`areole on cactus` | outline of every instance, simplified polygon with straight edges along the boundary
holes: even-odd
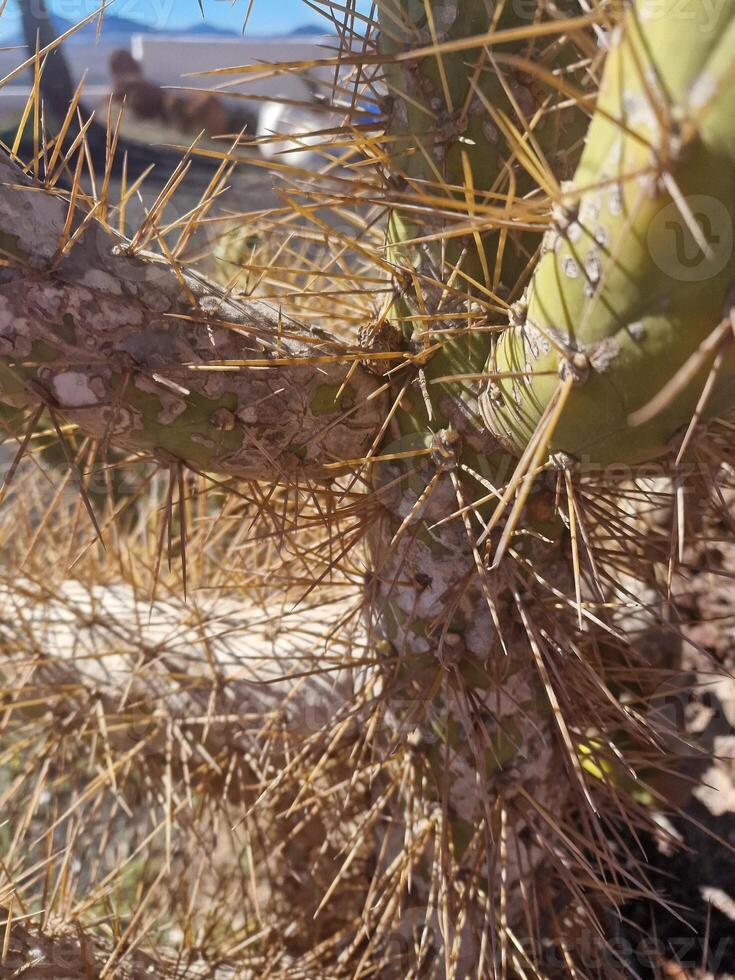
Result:
[[[371,785],[381,816],[374,865],[385,895],[367,886],[361,924],[345,942],[339,968],[379,955],[380,924],[404,904],[437,924],[436,977],[539,976],[548,943],[562,947],[569,976],[576,975],[574,941],[586,927],[604,934],[619,904],[646,885],[619,832],[622,825],[650,826],[646,803],[666,804],[667,744],[644,714],[649,687],[678,665],[660,596],[661,537],[649,549],[632,484],[641,465],[659,459],[658,475],[673,481],[696,424],[729,411],[735,402],[735,362],[732,343],[735,272],[735,123],[728,109],[735,87],[735,0],[725,0],[705,18],[696,0],[638,0],[629,6],[584,3],[574,15],[553,3],[378,0],[379,40],[371,63],[382,65],[387,136],[376,158],[387,217],[383,305],[362,331],[363,345],[283,317],[273,306],[219,287],[167,255],[162,258],[112,232],[75,194],[45,186],[7,158],[0,159],[0,400],[69,423],[99,441],[137,452],[166,467],[301,487],[338,482],[345,497],[359,485],[368,501],[365,625],[377,706],[366,725],[385,768]],[[379,976],[420,976],[423,953],[412,950]],[[597,525],[583,520],[584,496],[592,496]]]

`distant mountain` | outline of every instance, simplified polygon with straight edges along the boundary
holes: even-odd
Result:
[[[103,18],[103,35],[129,36],[135,33],[151,34],[156,33],[156,29],[147,25],[113,14],[105,14]],[[77,21],[71,20],[57,16],[52,16],[52,22],[57,35],[64,33],[76,25]],[[96,19],[72,36],[71,41],[79,37],[88,38],[90,33],[96,33],[98,22]]]
[[[193,25],[182,29],[176,32],[189,35],[207,35],[223,37],[240,37],[241,35],[237,32],[221,28],[208,23],[200,21]]]
[[[288,36],[308,36],[313,37],[323,35],[328,32],[323,27],[307,24],[296,28],[289,33]]]
[[[227,36],[234,37],[239,36],[234,32],[215,27],[211,24],[201,21],[195,23],[188,27],[168,32],[164,26],[158,27],[116,15],[107,13],[103,20],[103,33],[104,37],[129,38],[135,34],[153,35],[160,33],[172,33],[192,35],[217,36]],[[54,16],[53,21],[58,35],[72,28],[77,22]],[[96,20],[76,33],[71,40],[78,38],[86,41],[91,33],[96,32],[97,28]]]
[[[190,36],[240,38],[241,33],[217,27],[204,21],[199,21],[187,27],[175,30],[167,30],[165,26],[158,27],[106,12],[103,21],[103,36],[109,40],[114,38],[121,46],[129,47],[129,40],[133,34],[153,35],[158,34],[177,34]],[[97,32],[97,19],[78,31],[68,39],[67,43],[86,42]],[[318,36],[327,33],[324,28],[313,24],[304,24],[283,36]],[[55,15],[52,19],[57,35],[64,34],[78,22]],[[2,39],[0,47],[23,46],[23,37],[19,33]]]

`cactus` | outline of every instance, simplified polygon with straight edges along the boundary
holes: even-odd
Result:
[[[381,287],[382,302],[351,337],[336,313],[325,319],[333,331],[303,325],[293,296],[291,308],[213,283],[167,245],[155,210],[131,241],[111,230],[104,206],[88,200],[77,177],[70,192],[56,190],[54,176],[0,157],[0,399],[28,417],[20,458],[43,412],[57,434],[89,510],[80,460],[87,444],[66,446],[68,425],[99,447],[115,446],[171,472],[156,562],[139,543],[156,587],[165,537],[172,557],[177,487],[179,552],[207,567],[208,533],[187,541],[187,472],[250,499],[275,522],[289,599],[309,571],[307,595],[362,545],[367,556],[360,651],[332,664],[336,683],[276,684],[269,699],[250,695],[213,639],[202,643],[215,684],[187,672],[193,637],[148,671],[79,671],[58,637],[29,622],[34,648],[60,647],[33,681],[45,692],[57,684],[76,706],[94,689],[104,717],[128,686],[147,707],[167,690],[170,700],[152,739],[171,785],[170,736],[195,712],[222,718],[235,697],[243,714],[279,714],[279,747],[265,723],[256,738],[228,739],[213,722],[200,748],[226,762],[241,753],[258,777],[259,794],[245,792],[247,820],[261,795],[290,813],[344,782],[361,801],[336,849],[346,858],[320,900],[347,909],[329,939],[294,941],[305,975],[420,976],[472,977],[545,975],[544,950],[560,950],[568,977],[626,968],[604,956],[622,902],[647,890],[645,871],[623,841],[623,827],[654,827],[651,806],[674,807],[676,735],[645,718],[655,686],[677,669],[676,628],[666,624],[660,571],[686,547],[682,498],[689,479],[716,499],[719,485],[701,464],[693,475],[682,464],[703,423],[733,409],[732,301],[735,139],[727,107],[732,89],[735,5],[727,0],[708,18],[694,1],[638,0],[627,10],[601,2],[564,17],[552,2],[492,5],[441,0],[378,0],[377,43],[363,57],[344,51],[331,67],[357,64],[374,91],[384,84],[385,136],[353,144],[374,166],[376,181],[360,183],[365,159],[355,165],[354,190],[344,191],[326,163],[319,207],[330,194],[358,221],[365,198],[387,210],[385,251],[354,237],[354,251]],[[310,734],[293,702],[313,697],[334,717]],[[121,631],[105,590],[81,604]],[[672,535],[661,533],[649,511],[674,495]],[[712,420],[709,459],[728,460],[726,438]],[[602,963],[584,961],[584,932],[599,934]],[[199,621],[235,618],[232,602],[217,600]],[[420,935],[391,960],[391,937],[419,926]],[[295,832],[297,861],[312,861],[313,841]],[[324,520],[327,538],[304,546],[298,536]],[[300,672],[285,642],[275,650],[287,675]],[[296,200],[302,174],[295,168],[292,213],[322,220]],[[128,589],[125,619],[140,619],[140,597]],[[11,964],[22,965],[28,934],[19,932]],[[340,257],[340,277],[369,281]],[[234,943],[221,976],[238,975]],[[205,794],[181,763],[187,791]],[[303,650],[305,679],[319,667]],[[344,679],[350,669],[362,674],[355,691]],[[41,608],[56,610],[59,597],[44,596]],[[102,540],[115,522],[95,522]]]
[[[679,40],[680,20],[644,3],[636,7],[625,32],[615,34],[595,117],[575,179],[565,187],[545,243],[545,252],[516,314],[514,329],[505,333],[489,363],[501,375],[538,373],[538,379],[501,381],[485,399],[487,424],[512,451],[522,452],[552,398],[558,373],[569,370],[577,381],[548,445],[585,465],[644,462],[665,454],[691,422],[719,349],[723,352],[703,413],[713,416],[728,408],[733,367],[728,344],[731,312],[733,192],[731,136],[720,121],[727,98],[733,7],[721,5],[708,30],[693,31],[683,60],[654,56]]]

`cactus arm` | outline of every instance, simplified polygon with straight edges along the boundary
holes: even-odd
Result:
[[[427,327],[436,331],[458,326],[475,327],[489,318],[492,323],[514,299],[536,247],[537,234],[508,233],[507,195],[519,201],[536,183],[517,158],[522,153],[539,168],[538,149],[564,178],[584,133],[586,115],[574,107],[547,114],[548,92],[531,76],[515,68],[498,71],[492,59],[495,48],[475,48],[414,59],[404,57],[412,50],[478,36],[532,26],[543,4],[501,4],[380,0],[381,49],[389,57],[404,56],[385,65],[389,98],[388,129],[391,139],[391,190],[396,192],[388,230],[389,255],[398,266],[401,291],[393,312],[405,333],[426,346],[441,334],[419,340],[415,316],[440,308],[450,313],[462,308],[468,295],[476,299],[475,311],[464,324],[436,316]],[[441,336],[441,348],[425,366],[426,381],[482,371],[490,349],[491,333],[468,328],[462,336]],[[456,381],[431,388],[434,416],[440,426],[468,412],[475,401],[473,384]],[[559,52],[553,45],[535,46],[533,40],[515,40],[496,49],[538,59],[558,70],[573,59],[574,44]],[[420,424],[428,422],[424,406],[416,399],[411,414]],[[521,133],[521,151],[510,133],[523,130],[526,125],[532,135]],[[478,230],[458,235],[468,219]],[[422,210],[418,220],[406,205],[414,203]],[[423,204],[427,196],[437,207]],[[532,207],[526,220],[533,222]]]
[[[6,262],[0,270],[0,399],[20,408],[44,403],[88,433],[170,464],[178,460],[197,469],[255,478],[286,479],[297,473],[319,480],[340,472],[339,461],[360,459],[371,445],[383,417],[378,379],[354,363],[358,353],[349,354],[344,346],[295,324],[279,322],[278,312],[258,302],[241,303],[191,271],[174,267],[145,253],[130,254],[126,243],[102,225],[88,219],[75,244],[59,259],[58,242],[82,229],[83,215],[75,215],[72,229],[65,228],[69,207],[65,200],[37,187],[8,160],[0,158],[0,242]],[[221,361],[245,362],[229,370],[214,369]]]
[[[445,336],[424,367],[424,392],[415,384],[395,415],[400,437],[383,451],[409,454],[409,466],[399,460],[374,468],[385,518],[372,537],[374,627],[393,651],[389,673],[390,710],[399,733],[410,733],[417,781],[426,786],[426,807],[441,800],[454,858],[482,892],[498,887],[484,873],[499,858],[485,847],[497,832],[493,817],[506,807],[509,857],[504,870],[510,920],[523,917],[523,880],[543,862],[536,840],[551,836],[539,812],[562,813],[569,793],[569,771],[536,660],[526,638],[517,634],[518,613],[509,575],[488,572],[484,551],[475,544],[482,528],[473,512],[451,519],[489,489],[482,479],[502,489],[516,463],[482,424],[475,381],[455,377],[481,372],[491,348],[491,332],[485,329],[513,299],[536,246],[534,233],[502,235],[497,223],[512,178],[519,196],[531,182],[499,127],[501,118],[516,119],[508,92],[482,49],[386,64],[386,76],[392,96],[388,120],[395,189],[417,203],[427,194],[455,203],[465,222],[473,206],[497,204],[497,211],[481,233],[450,237],[454,224],[427,207],[420,220],[395,205],[388,228],[388,253],[396,264],[399,295],[391,314],[416,352],[423,342],[415,325],[416,314],[433,314],[433,331],[458,325],[441,314],[463,310],[467,316],[456,336]],[[529,5],[506,5],[497,24],[489,4],[380,0],[382,51],[390,55],[527,22]],[[532,126],[551,163],[578,140],[581,115],[573,112],[563,133],[538,118]],[[471,913],[456,937],[443,936],[448,948],[456,939],[468,966],[483,976],[491,967],[476,962],[480,930]],[[538,546],[532,558],[564,590],[567,574],[553,535],[549,547]],[[504,80],[531,120],[547,94],[527,89],[528,79],[510,74]],[[539,804],[539,811],[518,804],[519,787]],[[415,239],[436,235],[436,241],[417,245]],[[525,41],[514,51],[531,55]],[[455,286],[444,291],[437,282]]]
[[[110,717],[117,716],[117,749],[127,750],[143,737],[149,739],[150,753],[161,752],[160,738],[171,721],[191,733],[195,742],[207,730],[207,751],[215,758],[236,751],[258,770],[258,740],[269,737],[307,738],[351,709],[354,696],[354,676],[342,663],[326,674],[315,670],[305,677],[304,664],[314,657],[324,669],[324,654],[315,655],[311,631],[321,613],[303,609],[283,620],[276,633],[251,622],[240,601],[157,600],[151,604],[126,583],[87,586],[81,581],[68,581],[50,590],[34,580],[23,579],[0,585],[0,642],[7,658],[4,669],[12,671],[14,652],[30,648],[38,653],[34,669],[24,682],[28,703],[39,704],[47,697],[60,713],[81,707],[91,699],[101,698]],[[202,661],[201,647],[207,645],[208,660]],[[266,771],[253,773],[266,782]]]
[[[576,362],[577,381],[549,446],[551,452],[565,452],[582,464],[637,463],[663,455],[692,418],[719,347],[723,352],[706,408],[713,415],[732,406],[735,365],[731,327],[735,260],[733,250],[735,211],[735,127],[733,117],[735,3],[722,3],[708,20],[697,3],[643,3],[636,4],[607,61],[597,109],[580,166],[547,235],[544,253],[527,291],[524,315],[502,338],[488,367],[501,373],[539,371],[538,377],[502,380],[484,397],[485,417],[491,430],[514,452],[522,451],[549,403],[566,362]]]

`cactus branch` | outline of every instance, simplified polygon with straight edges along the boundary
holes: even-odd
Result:
[[[81,581],[68,581],[55,591],[29,579],[0,586],[0,642],[6,650],[35,650],[35,670],[23,680],[29,702],[46,694],[62,713],[99,697],[109,715],[118,717],[121,744],[127,747],[172,723],[191,733],[195,744],[207,730],[206,746],[213,758],[235,750],[249,760],[258,758],[254,748],[261,737],[305,739],[349,709],[354,699],[354,678],[348,667],[336,661],[331,671],[323,656],[314,656],[313,635],[318,633],[318,614],[303,610],[283,620],[277,634],[258,622],[257,610],[245,615],[240,602],[222,600],[184,603],[173,599],[150,602],[126,584],[86,586]],[[203,645],[209,653],[206,663],[200,659]],[[265,782],[268,774],[259,771],[258,777]],[[5,670],[13,669],[11,656]],[[306,670],[313,657],[313,672]]]
[[[689,426],[695,414],[718,415],[732,407],[735,348],[732,341],[735,203],[733,98],[735,3],[724,2],[706,19],[699,3],[641,2],[633,7],[623,30],[615,31],[586,148],[574,180],[563,186],[533,279],[487,367],[501,378],[483,400],[488,425],[511,451],[521,454],[553,396],[560,374],[574,373],[576,383],[548,447],[551,452],[561,452],[583,465],[636,464],[665,454]],[[706,405],[698,403],[707,388]]]
[[[402,731],[411,731],[417,775],[443,809],[455,861],[486,895],[451,935],[443,936],[448,948],[455,942],[466,966],[480,955],[482,917],[494,918],[497,884],[485,877],[488,862],[497,865],[500,857],[488,839],[499,839],[501,814],[508,852],[504,870],[508,920],[518,924],[526,915],[521,879],[539,884],[548,873],[539,840],[552,840],[557,830],[546,814],[564,814],[574,793],[576,760],[554,722],[555,694],[544,667],[560,625],[540,603],[531,611],[514,585],[517,569],[488,570],[479,538],[473,501],[486,494],[488,481],[502,491],[516,464],[484,428],[479,412],[477,376],[490,353],[492,332],[484,328],[516,299],[535,248],[533,207],[525,207],[521,196],[534,184],[518,160],[541,158],[565,174],[580,132],[578,109],[549,111],[548,92],[523,71],[500,72],[490,48],[461,42],[507,29],[516,40],[502,51],[561,65],[575,58],[549,44],[542,49],[523,35],[546,5],[525,5],[384,0],[378,5],[390,98],[388,127],[393,146],[392,186],[396,201],[388,224],[388,251],[396,266],[396,300],[391,315],[415,349],[438,346],[395,416],[400,436],[384,453],[409,454],[410,466],[397,459],[373,475],[390,490],[381,494],[386,520],[373,539],[375,619],[399,661],[386,687]],[[558,548],[559,530],[529,549],[529,559],[564,590],[566,573]],[[519,804],[519,792],[530,794],[539,809]],[[489,958],[473,965],[479,975],[490,974]],[[519,230],[511,233],[509,217],[518,215]],[[417,463],[409,453],[430,451]],[[432,44],[437,56],[425,55]]]
[[[287,480],[297,473],[320,480],[346,471],[339,463],[361,458],[372,443],[383,416],[378,380],[355,363],[360,355],[326,336],[279,317],[278,311],[255,301],[240,302],[194,272],[139,250],[65,201],[36,185],[8,160],[0,158],[0,241],[5,261],[0,273],[0,398],[17,407],[47,406],[92,435],[167,463],[182,462],[194,468],[247,477]]]

